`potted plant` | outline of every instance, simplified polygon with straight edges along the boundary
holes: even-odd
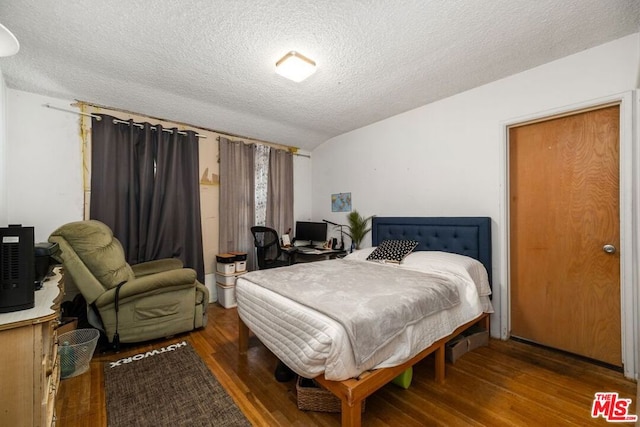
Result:
[[[370,220],[374,217],[372,216],[366,218],[359,214],[357,210],[354,210],[347,215],[347,220],[348,224],[345,226],[348,230],[348,232],[344,232],[352,239],[352,250],[355,246],[355,249],[360,249],[360,245],[362,241],[365,236],[371,229],[368,225]]]

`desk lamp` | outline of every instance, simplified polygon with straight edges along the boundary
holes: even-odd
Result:
[[[327,220],[323,218],[323,221],[336,227],[340,227],[340,245],[338,248],[334,248],[332,249],[340,250],[344,250],[344,236],[343,229],[344,225],[335,223]]]

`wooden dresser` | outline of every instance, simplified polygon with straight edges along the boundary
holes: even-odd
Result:
[[[56,268],[52,277],[48,278],[41,289],[35,292],[35,305],[32,309],[0,314],[0,425],[16,427],[23,426],[43,427],[55,425],[55,400],[60,378],[59,360],[57,356],[57,329],[60,318],[60,304],[64,295],[62,270]]]

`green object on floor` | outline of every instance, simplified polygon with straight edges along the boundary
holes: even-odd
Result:
[[[392,382],[394,384],[405,389],[408,389],[411,383],[412,379],[413,370],[412,367],[410,367],[393,379]]]

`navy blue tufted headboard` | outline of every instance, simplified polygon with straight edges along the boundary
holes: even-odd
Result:
[[[492,275],[491,244],[491,218],[487,217],[373,217],[372,222],[372,246],[378,246],[382,241],[391,239],[395,240],[409,239],[419,241],[416,251],[442,251],[465,255],[478,260],[484,265],[487,271],[490,284]]]

